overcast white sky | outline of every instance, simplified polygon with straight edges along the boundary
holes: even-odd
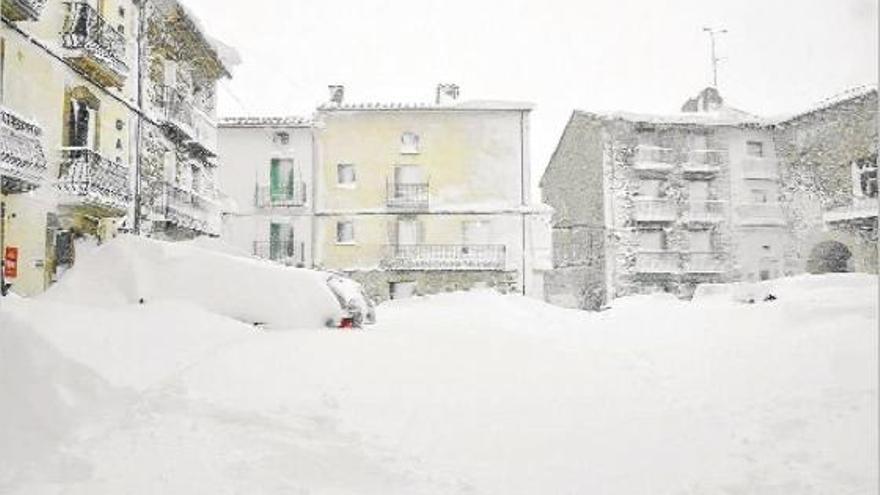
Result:
[[[327,84],[345,83],[347,101],[430,101],[437,82],[456,82],[461,86],[463,99],[514,99],[534,102],[537,106],[532,118],[533,167],[538,180],[572,109],[671,112],[710,81],[709,46],[703,26],[725,27],[730,32],[719,39],[719,54],[727,58],[720,67],[719,88],[729,103],[762,116],[796,111],[850,87],[878,81],[878,0],[363,0],[184,0],[203,21],[208,33],[237,48],[244,62],[234,70],[234,78],[221,86],[220,115],[307,115],[327,96]]]

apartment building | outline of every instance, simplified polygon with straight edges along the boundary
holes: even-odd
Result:
[[[319,107],[313,119],[227,119],[221,126],[222,185],[234,197],[238,206],[225,217],[224,235],[229,241],[260,256],[286,263],[343,272],[362,282],[376,300],[482,287],[541,296],[543,271],[550,268],[549,209],[531,205],[529,155],[529,104],[492,101],[459,101],[457,85],[439,85],[433,103],[346,103],[343,86],[330,86],[331,99]]]
[[[708,88],[685,103],[680,113],[669,115],[647,115],[621,112],[608,114],[574,111],[540,183],[544,201],[555,209],[553,224],[554,270],[545,277],[547,300],[563,306],[598,309],[616,296],[659,291],[687,297],[701,283],[767,279],[794,272],[786,254],[792,249],[787,224],[780,203],[780,178],[772,128],[767,121],[726,105],[715,88]]]
[[[298,117],[266,118],[227,118],[220,121],[220,183],[230,202],[223,224],[223,239],[244,252],[292,266],[312,266],[313,193],[314,133],[311,119]]]
[[[219,227],[219,208],[210,222],[198,223],[170,214],[176,205],[198,212],[202,194],[210,199],[212,168],[209,158],[216,148],[216,130],[212,121],[214,84],[218,78],[228,74],[213,42],[206,40],[195,20],[173,0],[73,0],[68,2],[37,0],[3,0],[0,39],[0,158],[3,188],[0,200],[5,211],[0,224],[0,239],[6,267],[3,278],[20,294],[34,294],[43,290],[75,261],[75,239],[89,235],[101,240],[124,228],[149,234],[188,228],[194,233],[211,232],[208,223]],[[182,81],[193,82],[175,101],[200,108],[204,118],[198,131],[174,134],[168,116],[168,95],[145,103],[164,76],[162,60],[179,61],[176,72]],[[162,206],[156,206],[152,185],[159,169],[167,182],[181,185],[181,190],[163,189]],[[170,149],[185,157],[174,162],[167,157]],[[153,214],[161,210],[161,223]],[[199,162],[199,167],[180,164]]]

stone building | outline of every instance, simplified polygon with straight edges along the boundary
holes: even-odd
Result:
[[[776,143],[782,171],[784,204],[795,238],[794,262],[797,272],[852,271],[878,273],[878,188],[877,184],[878,138],[877,122],[878,100],[876,87],[863,87],[851,90],[831,98],[808,110],[782,120],[775,125]]]
[[[662,291],[688,297],[699,283],[768,279],[794,272],[786,254],[791,250],[787,226],[780,203],[780,181],[772,128],[767,121],[726,105],[717,90],[709,87],[683,105],[681,113],[670,115],[647,115],[621,112],[609,114],[574,111],[541,181],[543,201],[554,208],[553,229],[554,269],[545,276],[546,299],[562,306],[598,309],[613,298],[631,294]]]
[[[219,225],[219,209],[215,209],[211,221],[193,222],[185,217],[201,215],[202,195],[210,202],[212,165],[191,166],[189,174],[169,166],[168,149],[184,157],[175,162],[208,161],[217,136],[212,119],[215,79],[228,74],[214,48],[217,44],[207,40],[194,19],[173,0],[73,0],[68,2],[37,0],[3,0],[0,35],[0,205],[5,212],[0,218],[0,255],[9,255],[4,277],[19,294],[39,293],[75,261],[75,239],[88,235],[103,240],[123,228],[149,234],[175,230],[178,225],[199,233],[211,232],[207,224]],[[173,104],[146,105],[145,99],[155,94],[157,62],[165,58],[179,61],[180,80],[190,83]],[[172,133],[167,107],[185,108],[190,104],[203,110],[186,135]],[[158,170],[179,189],[162,185],[162,195],[154,193]]]

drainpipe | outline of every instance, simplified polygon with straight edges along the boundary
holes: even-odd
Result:
[[[133,230],[135,234],[140,235],[141,231],[141,186],[142,149],[143,107],[143,79],[142,54],[144,45],[143,41],[144,33],[144,19],[148,1],[142,1],[138,13],[138,24],[136,40],[136,55],[137,59],[136,63],[137,105],[138,110],[135,131],[135,154],[134,193]]]
[[[5,266],[6,262],[5,255],[5,234],[6,212],[6,203],[0,198],[0,256],[3,256],[0,259],[0,298],[5,297],[7,293],[5,278]],[[0,174],[0,186],[2,186],[2,181],[3,179],[2,174]],[[0,194],[2,194],[2,187],[0,187]]]

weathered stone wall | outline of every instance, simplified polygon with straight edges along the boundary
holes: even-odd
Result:
[[[835,240],[846,245],[853,254],[854,270],[877,273],[877,218],[827,224],[822,216],[828,209],[852,204],[854,198],[851,162],[868,158],[876,161],[878,148],[877,119],[878,100],[876,90],[805,114],[776,126],[776,143],[782,177],[783,195],[786,213],[794,229],[797,272],[806,271],[810,254],[818,243],[828,240]]]
[[[478,288],[491,288],[503,293],[510,293],[518,290],[518,285],[519,276],[518,272],[500,271],[392,271],[371,270],[367,271],[346,271],[345,274],[363,285],[366,292],[376,303],[390,299],[390,282],[416,282],[416,295],[426,295],[447,292],[467,290]]]

